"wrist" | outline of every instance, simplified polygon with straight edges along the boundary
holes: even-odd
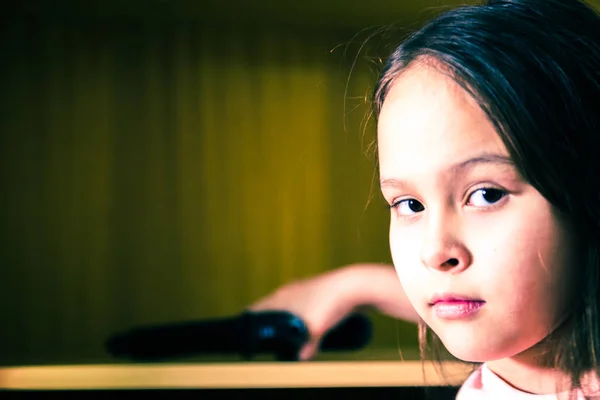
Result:
[[[394,289],[400,286],[393,266],[382,264],[352,264],[338,270],[342,277],[342,291],[341,295],[346,303],[352,306],[352,308],[360,306],[372,306],[379,309],[386,302],[390,302],[390,296],[394,295]]]

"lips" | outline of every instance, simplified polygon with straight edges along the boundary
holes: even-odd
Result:
[[[435,294],[430,300],[428,305],[432,306],[439,303],[448,303],[469,302],[484,302],[483,300],[463,295],[455,294]]]
[[[483,300],[467,296],[454,294],[443,294],[439,295],[434,295],[431,299],[429,304],[435,312],[435,315],[439,318],[447,320],[456,320],[473,317],[486,304]]]

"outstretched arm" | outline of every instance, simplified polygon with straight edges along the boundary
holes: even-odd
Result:
[[[300,352],[300,359],[308,359],[315,355],[323,335],[355,309],[362,306],[370,306],[385,314],[396,318],[414,322],[418,321],[418,316],[406,296],[393,267],[389,265],[373,264],[353,264],[306,279],[293,282],[280,287],[272,293],[253,304],[248,308],[255,311],[268,310],[286,310],[295,314],[304,320],[311,334],[311,340]]]

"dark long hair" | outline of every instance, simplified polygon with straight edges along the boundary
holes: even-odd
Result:
[[[587,4],[574,0],[491,0],[483,5],[461,7],[440,15],[411,36],[396,49],[386,63],[374,93],[375,116],[379,113],[390,87],[406,68],[417,63],[426,63],[447,73],[475,99],[496,128],[523,178],[535,187],[553,206],[557,214],[571,225],[581,258],[573,265],[575,291],[569,319],[552,339],[551,361],[553,366],[569,373],[573,388],[579,387],[582,376],[590,372],[600,373],[598,362],[600,355],[599,315],[600,219],[600,18]],[[427,336],[422,326],[423,339]]]

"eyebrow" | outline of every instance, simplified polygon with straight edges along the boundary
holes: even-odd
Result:
[[[488,153],[484,153],[479,155],[454,164],[449,169],[452,173],[457,174],[481,164],[487,164],[504,165],[514,167],[514,163],[511,158],[503,155]],[[383,187],[399,186],[406,185],[406,181],[393,178],[387,178],[380,181],[380,186]]]

